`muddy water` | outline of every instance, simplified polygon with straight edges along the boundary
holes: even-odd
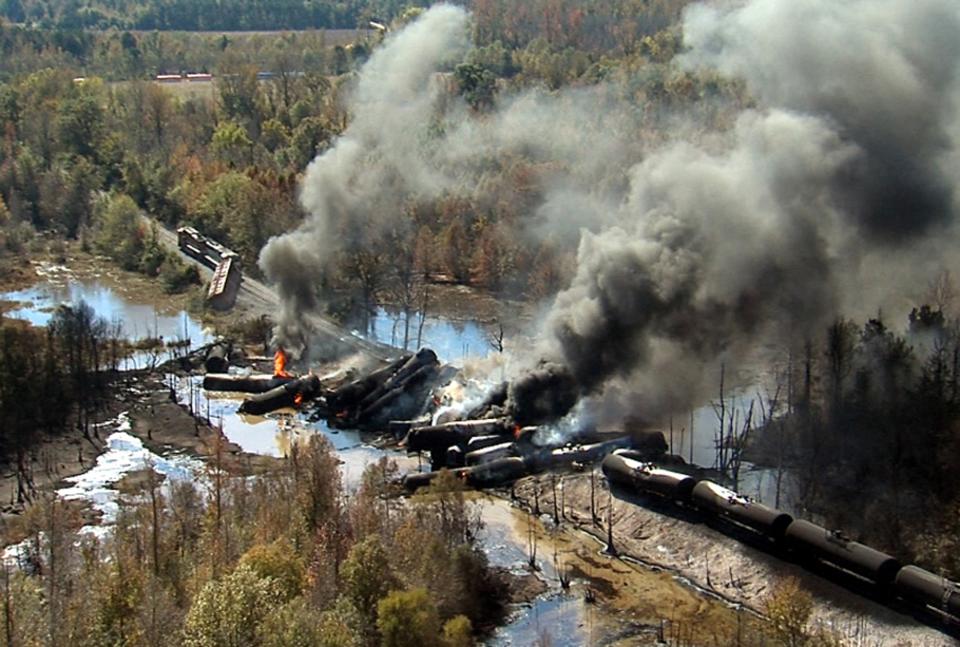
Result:
[[[597,607],[585,601],[583,582],[574,582],[569,590],[563,590],[560,583],[558,567],[563,570],[563,554],[553,554],[553,548],[531,533],[531,524],[538,523],[500,499],[481,497],[477,502],[481,507],[482,528],[479,539],[492,566],[508,569],[518,575],[533,571],[548,587],[547,591],[531,603],[514,608],[507,623],[494,631],[484,644],[495,646],[547,644],[559,647],[595,644],[602,626],[611,624],[612,620]],[[530,557],[534,555],[532,568]]]

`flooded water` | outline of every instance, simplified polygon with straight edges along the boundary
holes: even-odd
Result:
[[[96,463],[89,471],[64,479],[73,484],[56,492],[64,500],[88,500],[94,509],[101,513],[101,525],[115,523],[119,510],[118,493],[114,486],[126,475],[149,467],[165,478],[167,482],[193,480],[203,468],[203,464],[197,460],[183,455],[160,456],[145,448],[141,440],[130,434],[131,424],[127,413],[123,412],[115,419],[97,426],[115,429],[106,439],[107,449],[97,457]]]
[[[613,622],[595,606],[586,602],[581,583],[575,581],[567,591],[561,587],[557,565],[562,563],[563,555],[555,556],[551,547],[540,540],[534,560],[535,568],[531,571],[530,560],[532,541],[529,533],[530,523],[538,523],[524,513],[513,508],[504,500],[484,497],[479,500],[483,525],[479,539],[491,565],[506,569],[517,575],[533,572],[547,585],[547,591],[529,604],[520,605],[512,611],[507,622],[495,630],[482,644],[499,647],[541,644],[557,647],[571,647],[596,644],[601,625],[608,626]]]
[[[508,624],[497,629],[492,636],[483,643],[492,647],[527,646],[538,644],[549,645],[553,647],[575,647],[595,644],[592,627],[589,616],[592,610],[582,597],[561,591],[538,600],[529,608],[517,614]]]
[[[114,419],[98,424],[102,434],[106,434],[106,450],[98,456],[95,464],[88,471],[63,479],[71,484],[58,490],[57,495],[65,501],[85,501],[100,515],[97,524],[83,526],[77,532],[77,536],[88,535],[102,539],[109,534],[119,515],[121,495],[117,486],[125,476],[150,468],[162,476],[161,492],[168,497],[173,483],[194,482],[202,478],[204,464],[193,457],[179,454],[158,455],[145,448],[141,440],[130,434],[131,426],[128,412],[122,412]],[[8,567],[25,568],[36,551],[35,538],[29,538],[21,542],[5,547],[0,555],[0,561]]]
[[[713,468],[717,467],[717,453],[719,422],[718,414],[713,404],[707,404],[694,410],[692,418],[674,419],[672,439],[668,427],[664,432],[672,453],[682,456],[686,461],[704,467]],[[744,462],[741,467],[736,489],[741,493],[765,504],[778,507],[788,512],[792,511],[792,482],[789,473],[782,474],[779,497],[777,493],[777,469],[759,467]],[[725,400],[726,416],[729,421],[730,411],[737,411],[738,426],[742,428],[742,422],[746,417],[752,400],[754,404],[754,419],[758,417],[757,393],[764,393],[756,385],[741,389]]]
[[[113,324],[118,324],[123,337],[131,341],[147,338],[163,337],[166,341],[189,339],[194,346],[211,341],[210,335],[205,331],[200,323],[183,311],[164,314],[158,313],[154,305],[140,300],[133,294],[122,292],[122,288],[113,288],[95,278],[77,277],[67,268],[60,266],[52,266],[45,269],[41,282],[29,288],[0,294],[0,300],[18,303],[18,306],[6,312],[7,317],[25,320],[37,326],[45,326],[52,318],[56,308],[60,305],[76,305],[82,300],[88,304],[98,316]]]
[[[420,328],[421,318],[419,313],[411,313],[407,347],[411,349],[425,346],[434,350],[442,361],[456,365],[471,357],[487,357],[493,350],[490,334],[476,321],[456,321],[439,317],[428,315]],[[373,331],[371,339],[402,349],[404,340],[404,316],[402,312],[393,312],[381,307],[372,321]]]
[[[395,461],[402,472],[418,471],[420,465],[417,459],[395,449],[382,449],[365,442],[358,431],[331,429],[325,421],[311,422],[302,414],[292,409],[282,410],[263,416],[253,416],[240,413],[238,409],[245,395],[205,391],[202,387],[202,376],[181,377],[167,376],[168,380],[174,381],[179,401],[188,404],[193,397],[193,407],[221,429],[228,440],[240,446],[244,452],[279,457],[288,456],[294,443],[314,434],[324,435],[336,450],[340,459],[343,482],[348,490],[354,490],[359,486],[363,472],[368,465],[376,463],[385,456]]]

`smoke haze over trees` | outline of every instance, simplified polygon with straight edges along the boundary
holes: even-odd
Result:
[[[573,282],[555,298],[531,363],[548,360],[571,375],[581,395],[597,397],[606,415],[639,415],[652,422],[689,407],[703,391],[701,365],[722,356],[739,359],[766,340],[803,339],[817,332],[838,312],[859,313],[894,303],[901,290],[932,275],[954,237],[954,199],[947,179],[955,168],[957,46],[947,36],[960,33],[960,17],[954,3],[930,1],[914,7],[897,2],[796,7],[790,2],[759,0],[742,5],[692,5],[684,15],[682,68],[690,74],[711,74],[705,67],[744,77],[756,106],[737,111],[736,96],[701,101],[725,108],[729,127],[714,128],[683,106],[659,118],[662,129],[651,142],[630,137],[639,117],[617,100],[618,84],[606,82],[562,90],[503,92],[483,115],[448,97],[441,74],[470,50],[468,13],[451,6],[434,7],[408,28],[390,37],[363,68],[349,100],[353,121],[333,146],[310,165],[303,183],[303,203],[310,216],[299,230],[270,242],[260,257],[265,273],[285,290],[291,314],[313,306],[318,292],[307,277],[353,245],[384,239],[397,228],[410,227],[403,205],[470,197],[483,217],[485,200],[496,200],[488,169],[521,153],[533,161],[535,186],[523,232],[532,241],[580,238]]]

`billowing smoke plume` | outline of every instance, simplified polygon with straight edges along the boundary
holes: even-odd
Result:
[[[353,122],[339,143],[310,166],[304,186],[304,203],[313,215],[301,230],[271,242],[260,259],[268,276],[279,282],[292,313],[311,305],[310,266],[321,265],[330,251],[332,226],[354,221],[388,226],[400,195],[432,196],[484,186],[483,162],[516,152],[557,163],[532,221],[553,232],[582,229],[572,284],[556,297],[526,370],[511,382],[510,405],[529,423],[563,416],[577,402],[617,417],[629,415],[652,421],[694,404],[713,377],[704,371],[720,357],[742,360],[749,349],[779,338],[804,339],[838,313],[856,314],[889,304],[905,285],[924,283],[956,245],[954,182],[958,176],[957,142],[960,138],[960,8],[954,0],[752,1],[694,6],[686,12],[683,27],[687,51],[680,63],[690,69],[708,66],[745,79],[756,107],[743,111],[726,131],[689,138],[678,135],[654,146],[644,143],[603,85],[551,94],[536,92],[501,99],[499,112],[479,120],[456,106],[445,111],[442,134],[425,136],[437,116],[431,71],[466,48],[466,14],[449,7],[437,7],[381,48],[362,72],[352,106]]]
[[[952,1],[793,2],[789,0],[754,0],[746,3],[691,6],[684,19],[687,66],[711,65],[745,80],[761,107],[742,113],[728,142],[672,143],[631,169],[631,193],[624,204],[619,226],[582,237],[573,284],[558,296],[549,317],[549,335],[540,354],[567,368],[583,396],[591,395],[604,413],[640,415],[651,421],[688,407],[705,384],[702,369],[722,354],[741,359],[747,346],[773,339],[803,339],[839,311],[856,306],[856,292],[885,278],[868,271],[886,262],[915,282],[940,240],[954,240],[958,78],[960,55],[960,10]],[[535,391],[546,384],[535,369],[514,383],[515,393]],[[884,287],[893,293],[899,286],[890,281]]]
[[[467,40],[465,12],[449,6],[440,6],[389,40],[385,46],[376,51],[364,67],[350,101],[351,124],[333,147],[310,163],[303,184],[301,200],[310,217],[299,230],[271,240],[262,250],[259,261],[266,277],[278,286],[283,307],[276,336],[289,344],[304,341],[304,314],[316,309],[316,283],[335,252],[363,240],[374,229],[383,229],[398,215],[404,196],[411,194],[436,195],[447,184],[441,169],[430,161],[429,151],[422,150],[434,104],[442,88],[432,81],[439,66],[463,54]]]
[[[369,241],[389,234],[401,224],[405,201],[428,200],[446,194],[465,194],[476,204],[493,209],[498,199],[494,170],[510,156],[551,163],[558,169],[553,177],[542,178],[552,186],[531,227],[538,234],[577,236],[581,226],[600,226],[621,197],[609,205],[595,187],[622,183],[637,145],[631,143],[631,132],[616,114],[612,99],[596,88],[553,95],[538,90],[500,100],[500,111],[477,119],[462,102],[450,102],[449,79],[437,73],[461,61],[470,45],[469,15],[460,8],[438,4],[406,28],[390,36],[363,67],[347,101],[351,124],[332,146],[310,164],[303,179],[301,200],[309,216],[301,228],[268,241],[258,260],[267,278],[278,286],[283,306],[276,335],[287,346],[301,345],[306,333],[305,314],[317,308],[317,282],[339,251],[361,248]]]
[[[858,0],[853,2],[757,0],[738,6],[696,5],[688,10],[684,26],[685,39],[691,50],[688,61],[714,66],[729,74],[746,78],[752,93],[765,105],[819,116],[847,140],[856,144],[862,154],[836,178],[835,199],[859,224],[864,235],[893,238],[918,234],[953,217],[953,178],[945,174],[944,162],[955,146],[948,132],[957,119],[957,80],[960,45],[957,3],[941,0]]]

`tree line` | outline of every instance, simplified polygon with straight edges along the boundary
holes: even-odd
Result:
[[[430,3],[421,1],[377,0],[311,1],[299,0],[276,0],[269,2],[258,0],[229,0],[225,2],[174,0],[106,0],[54,2],[47,0],[1,0],[0,15],[11,22],[34,24],[43,28],[68,29],[99,29],[176,30],[194,31],[211,30],[221,31],[297,29],[343,29],[366,28],[370,20],[390,21],[409,6],[425,6]]]
[[[898,333],[879,315],[861,325],[842,317],[833,323],[819,339],[809,341],[791,353],[786,365],[780,367],[779,389],[782,408],[751,441],[748,457],[765,465],[787,469],[791,502],[797,509],[868,544],[889,551],[907,562],[914,561],[936,572],[960,573],[958,537],[960,501],[955,483],[960,464],[960,327],[941,305],[924,305],[910,312],[905,333]]]
[[[220,34],[158,31],[134,32],[123,30],[94,31],[77,29],[45,28],[7,23],[0,19],[0,80],[8,80],[48,68],[68,71],[74,76],[96,76],[109,81],[148,80],[161,73],[214,72],[220,68],[223,59],[230,58],[255,67],[260,71],[284,70],[284,65],[296,65],[296,70],[327,74],[341,74],[351,70],[358,60],[364,60],[371,40],[362,33],[332,34],[324,30],[283,33],[242,33]],[[286,60],[277,60],[282,53]]]

